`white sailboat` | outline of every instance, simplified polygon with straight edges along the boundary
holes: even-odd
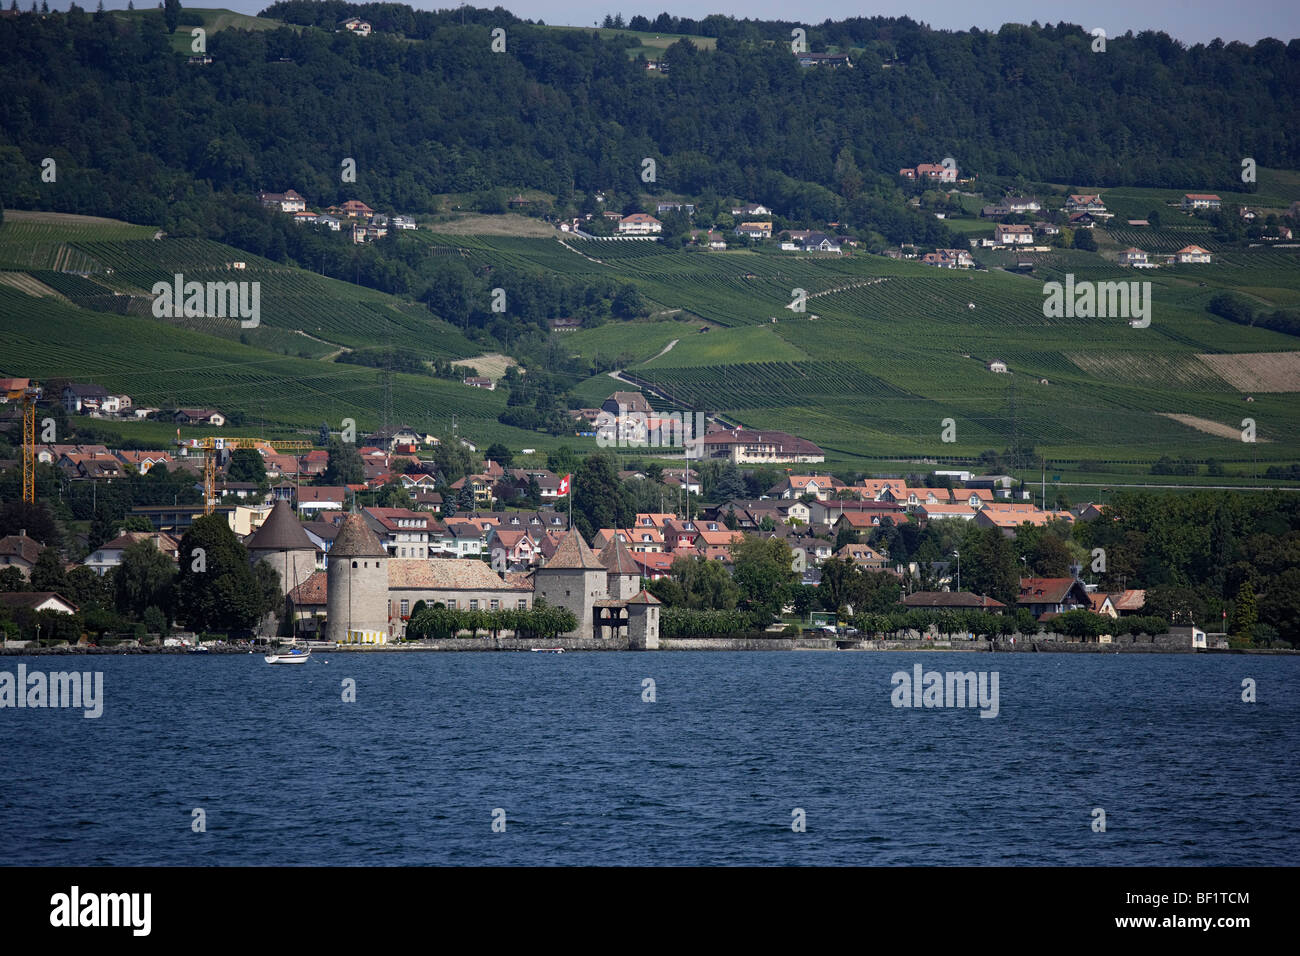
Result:
[[[269,664],[306,664],[311,658],[311,650],[303,651],[295,648],[287,653],[279,653],[264,655],[265,662]]]

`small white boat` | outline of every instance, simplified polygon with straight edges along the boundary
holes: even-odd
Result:
[[[264,656],[265,662],[269,664],[304,664],[310,660],[311,656],[310,650],[305,652],[295,649],[287,653],[269,654]]]
[[[556,647],[554,648],[531,648],[531,652],[550,653],[563,653],[565,650],[561,647]]]

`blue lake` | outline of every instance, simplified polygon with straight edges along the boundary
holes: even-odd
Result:
[[[0,833],[8,865],[845,864],[1243,865],[1300,863],[1299,658],[1251,656],[883,653],[478,653],[324,654],[303,667],[269,667],[260,656],[0,658],[0,671],[102,670],[105,712],[92,721],[76,710],[0,709]],[[977,709],[905,709],[891,705],[891,675],[919,663],[928,671],[998,671],[999,714],[986,720]],[[1241,701],[1245,677],[1256,681],[1256,703]],[[194,808],[206,814],[206,833],[191,830]],[[343,680],[355,680],[356,702],[343,702]],[[806,833],[791,829],[796,807],[806,814]],[[1106,813],[1106,832],[1093,832],[1095,807]],[[642,701],[646,677],[655,680],[655,703]],[[505,812],[505,832],[492,831],[495,808]]]

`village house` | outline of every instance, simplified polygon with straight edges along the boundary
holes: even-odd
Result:
[[[495,390],[495,385],[491,378],[481,376],[472,376],[464,379],[462,384],[472,387],[488,390]]]
[[[397,558],[429,558],[429,533],[430,517],[428,513],[401,508],[366,507],[361,512],[367,523],[383,545],[389,556]]]
[[[154,465],[162,464],[164,468],[175,460],[170,453],[163,451],[117,450],[112,453],[122,464],[134,467],[137,473],[145,476]]]
[[[1042,620],[1044,615],[1055,615],[1079,608],[1091,608],[1091,601],[1084,585],[1075,578],[1031,578],[1020,578],[1017,606],[1028,610],[1036,620]]]
[[[184,408],[176,411],[173,417],[175,424],[208,425],[215,427],[223,427],[226,423],[226,418],[220,411],[212,409]]]
[[[656,211],[658,215],[663,215],[669,213],[684,211],[688,215],[693,215],[695,210],[694,204],[678,202],[666,202],[658,202]]]
[[[970,268],[974,266],[974,260],[966,250],[952,249],[939,249],[932,253],[925,254],[920,260],[922,264],[948,269],[959,268]]]
[[[847,560],[866,570],[882,570],[886,567],[887,559],[879,552],[864,544],[856,543],[847,543],[835,552],[835,557],[841,560]]]
[[[17,567],[25,580],[30,578],[30,572],[35,565],[43,546],[27,535],[25,530],[20,530],[19,534],[6,536],[0,539],[0,568]]]
[[[1149,268],[1153,266],[1149,261],[1148,253],[1135,247],[1131,247],[1119,253],[1117,260],[1120,265],[1130,266],[1137,268]]]
[[[56,592],[44,591],[40,592],[8,592],[0,593],[0,605],[12,609],[25,608],[35,612],[48,611],[65,614],[75,614],[78,609],[76,605],[64,598]]]
[[[956,609],[981,611],[1000,614],[1005,611],[1006,605],[992,598],[964,591],[918,591],[905,596],[901,602],[906,608],[931,609]]]
[[[806,495],[811,495],[819,501],[825,501],[831,498],[835,493],[847,487],[843,482],[831,476],[805,475],[789,475],[768,490],[767,494],[784,499],[796,499]]]
[[[276,193],[263,191],[258,193],[258,200],[264,207],[277,208],[284,213],[299,213],[306,210],[306,203],[304,198],[293,189],[289,189],[283,193]]]
[[[77,413],[88,414],[100,411],[102,405],[108,397],[107,389],[102,385],[71,383],[63,388],[61,397],[65,410],[71,413]]]
[[[738,235],[743,235],[753,239],[770,239],[772,235],[772,222],[749,221],[743,222],[736,226],[734,232]]]
[[[315,221],[315,225],[321,226],[325,226],[332,231],[339,232],[342,226],[341,220],[331,215],[319,215]]]
[[[121,565],[124,551],[132,545],[142,541],[148,543],[157,550],[175,562],[179,560],[180,545],[178,540],[171,535],[161,532],[125,532],[114,539],[103,544],[81,562],[83,566],[90,568],[101,577],[110,570]]]
[[[727,459],[736,464],[791,463],[814,463],[825,462],[825,452],[809,441],[782,432],[772,431],[758,431],[740,428],[715,432],[691,442],[700,447],[702,458]]]
[[[771,216],[772,212],[769,207],[759,204],[748,203],[732,209],[730,211],[733,216]]]
[[[1208,250],[1196,245],[1189,245],[1175,252],[1175,261],[1180,264],[1209,264],[1212,260],[1212,255]]]
[[[999,224],[994,231],[994,238],[996,242],[1003,245],[1032,244],[1034,240],[1032,227],[1028,225],[1009,225]]]
[[[1107,210],[1099,194],[1072,194],[1066,199],[1065,210],[1069,213],[1088,213],[1093,216],[1108,215]]]
[[[303,486],[298,489],[297,496],[297,510],[304,515],[313,515],[328,511],[342,512],[348,489],[343,486]]]
[[[1221,206],[1221,200],[1219,196],[1214,194],[1185,194],[1181,202],[1181,207],[1184,211],[1207,210],[1218,210]]]
[[[662,223],[654,217],[644,213],[634,213],[620,219],[617,229],[620,234],[629,235],[647,235],[662,233]]]

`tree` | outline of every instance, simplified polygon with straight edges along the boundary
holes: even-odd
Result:
[[[181,540],[179,570],[175,583],[176,618],[190,629],[223,632],[252,630],[279,602],[278,573],[266,562],[258,562],[259,573],[255,575],[246,550],[231,530],[225,518],[215,514],[197,518]],[[275,599],[268,600],[268,572],[275,585]]]
[[[746,487],[743,477],[735,464],[729,461],[721,469],[716,483],[709,493],[711,501],[722,502],[745,497]]]
[[[1258,604],[1253,584],[1248,579],[1241,587],[1238,592],[1232,620],[1232,632],[1234,637],[1239,640],[1250,641],[1253,629],[1258,621]]]
[[[177,574],[177,564],[147,541],[138,541],[124,548],[120,565],[114,572],[114,601],[117,611],[125,617],[140,621],[147,608],[154,607],[167,611],[173,606],[172,587]]]
[[[42,500],[34,503],[19,500],[7,502],[0,507],[0,537],[25,533],[34,540],[44,545],[57,547],[61,541],[58,526],[46,502]]]
[[[249,482],[262,486],[267,482],[267,474],[264,461],[259,451],[253,448],[240,447],[235,449],[231,454],[226,473],[228,481],[237,482]]]
[[[487,449],[484,455],[486,460],[496,462],[504,468],[508,469],[512,467],[513,461],[513,454],[505,445],[499,442],[494,442]]]
[[[787,543],[779,538],[766,539],[751,535],[746,535],[732,544],[734,579],[740,590],[742,598],[740,606],[755,615],[757,624],[764,626],[779,615],[799,577],[793,568],[793,554]]]
[[[181,8],[180,0],[164,0],[164,19],[166,27],[168,33],[175,33],[178,27]]]
[[[322,483],[328,485],[338,485],[359,484],[365,481],[364,463],[354,444],[333,439],[329,446],[329,459],[328,464],[321,478]]]
[[[680,584],[687,607],[702,610],[733,610],[740,599],[740,589],[721,562],[713,560],[701,560],[689,557],[677,557],[669,570],[674,579]]]
[[[1012,541],[998,528],[978,528],[968,524],[960,549],[963,588],[979,595],[991,597],[1005,604],[1014,605],[1019,594],[1018,562]]]
[[[1080,228],[1074,233],[1073,242],[1073,247],[1080,250],[1091,252],[1097,252],[1097,243],[1090,229]]]
[[[634,524],[635,514],[630,505],[628,492],[618,478],[616,465],[613,458],[605,453],[588,457],[575,474],[572,489],[574,524],[582,535],[590,541],[601,528],[626,528]]]
[[[31,589],[35,591],[46,591],[61,592],[65,590],[66,576],[58,550],[52,547],[47,547],[41,550],[33,567],[30,572],[30,581]]]

